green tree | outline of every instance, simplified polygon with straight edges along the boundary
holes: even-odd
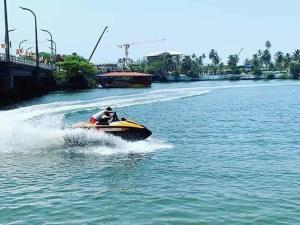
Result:
[[[292,60],[295,62],[299,62],[300,60],[300,50],[298,49],[294,51],[292,56]]]
[[[251,59],[252,69],[252,73],[257,76],[258,76],[262,75],[260,61],[259,56],[258,54],[254,54],[252,60]]]
[[[168,53],[164,54],[162,58],[164,66],[163,72],[166,74],[174,74],[176,70],[176,62],[173,58],[173,56]]]
[[[51,60],[51,54],[44,52],[40,52],[39,55],[40,53],[40,58],[42,58],[44,63],[49,63]]]
[[[160,76],[164,75],[165,67],[164,69],[164,64],[162,60],[156,60],[149,63],[145,66],[145,73],[151,74],[155,75]]]
[[[202,64],[202,59],[200,56],[199,58],[195,55],[197,54],[192,54],[191,60],[192,58],[191,66],[191,70],[189,74],[188,75],[193,78],[198,78],[199,76]]]
[[[54,74],[54,77],[58,88],[63,89],[84,89],[94,87],[96,84],[95,76],[94,76],[96,72],[96,68],[85,59],[84,58],[79,56],[75,53],[71,54],[73,55],[67,55],[63,56],[63,61],[58,63],[59,65],[60,71]]]
[[[287,53],[284,58],[283,64],[285,69],[286,69],[290,68],[290,66],[292,59],[290,54],[288,53]]]
[[[239,70],[237,66],[237,65],[239,61],[240,60],[238,55],[234,54],[236,55],[231,55],[228,57],[228,61],[227,63],[229,68],[232,72],[234,74],[239,74]]]
[[[167,53],[161,55],[154,60],[150,62],[146,63],[145,68],[145,72],[148,73],[155,75],[159,75],[162,76],[168,74],[174,75],[178,75],[178,67],[180,63],[180,61],[178,57],[174,57],[171,55]]]
[[[280,70],[282,68],[284,60],[284,54],[281,52],[279,51],[275,53],[275,62],[276,68]]]
[[[271,59],[272,59],[270,51],[267,49],[266,48],[263,52],[262,57],[261,55],[261,60],[263,64],[264,64],[266,69],[268,70],[270,69]]]
[[[190,72],[192,68],[192,60],[190,56],[184,56],[181,63],[181,73],[185,74],[189,76],[190,74]]]
[[[292,74],[292,78],[295,79],[299,79],[300,75],[300,64],[298,63],[291,63],[290,68],[290,73]]]
[[[265,46],[269,51],[272,46],[271,42],[270,41],[266,41]]]
[[[214,66],[217,66],[220,62],[221,61],[216,50],[212,49],[209,54],[209,58],[212,62]]]

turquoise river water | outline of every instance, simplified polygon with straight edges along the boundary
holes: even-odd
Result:
[[[272,224],[300,224],[300,141],[299,137],[300,121],[300,83],[291,81],[241,81],[239,82],[208,82],[161,84],[156,84],[150,89],[135,89],[95,90],[67,93],[60,92],[50,94],[44,97],[16,105],[13,110],[0,110],[0,224],[29,225],[50,224],[196,224]],[[149,140],[131,143],[107,135],[84,131],[75,131],[67,128],[73,123],[88,120],[88,116],[109,105],[114,107],[120,115],[144,124],[154,133]],[[85,146],[69,147],[63,142],[66,135],[82,139],[86,142]]]

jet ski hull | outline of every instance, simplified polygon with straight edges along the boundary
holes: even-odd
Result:
[[[109,125],[98,125],[85,123],[81,123],[77,124],[72,127],[74,129],[83,129],[94,130],[98,132],[102,132],[119,137],[125,140],[130,141],[139,141],[144,140],[151,136],[152,132],[145,127],[131,121],[116,121],[118,122],[114,122]]]

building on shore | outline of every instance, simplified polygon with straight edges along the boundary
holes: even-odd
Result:
[[[120,58],[117,63],[111,63],[101,64],[97,65],[97,69],[102,73],[117,72],[128,70],[128,65],[132,65],[134,63],[132,59],[128,58],[129,59],[124,58]]]
[[[179,59],[182,59],[184,55],[185,54],[175,51],[158,51],[150,53],[145,56],[144,57],[145,60],[149,62],[150,62],[154,61],[158,59],[162,56],[166,54],[168,54],[174,57],[179,57]]]
[[[132,72],[108,72],[110,73],[100,74],[102,75],[97,75],[96,78],[100,86],[100,87],[107,88],[144,88],[151,87],[152,83],[152,75],[140,73]]]

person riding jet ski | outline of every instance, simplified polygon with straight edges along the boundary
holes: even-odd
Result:
[[[90,121],[89,122],[90,124],[103,125],[108,125],[111,119],[113,120],[111,121],[117,121],[119,120],[117,116],[116,112],[113,111],[111,107],[107,107],[106,109],[99,112],[90,117]]]
[[[132,121],[125,118],[119,119],[116,113],[112,109],[111,107],[107,107],[106,109],[101,111],[90,117],[89,123],[83,122],[78,123],[73,125],[70,129],[84,129],[102,132],[116,136],[120,137],[125,140],[130,141],[137,141],[144,140],[151,136],[152,132],[144,126]],[[65,139],[67,143],[77,143],[78,140],[71,137]]]

